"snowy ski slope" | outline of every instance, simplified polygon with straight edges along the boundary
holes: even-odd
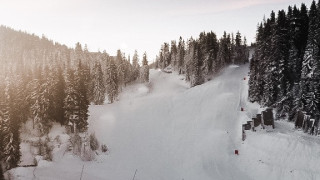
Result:
[[[189,88],[180,75],[170,74],[155,70],[151,70],[149,85],[132,85],[125,88],[118,102],[99,106],[90,106],[89,131],[94,132],[101,143],[107,144],[110,150],[109,154],[97,156],[97,160],[90,162],[84,162],[68,153],[60,159],[36,168],[36,178],[32,175],[33,168],[17,168],[13,170],[17,179],[55,179],[78,180],[83,166],[82,180],[102,179],[107,180],[132,180],[136,171],[135,180],[223,180],[289,179],[320,179],[320,143],[319,138],[311,137],[293,129],[292,124],[285,122],[276,122],[276,129],[268,131],[248,132],[246,141],[242,142],[241,137],[241,124],[248,120],[260,110],[258,104],[247,103],[248,79],[244,80],[248,73],[248,65],[242,66],[229,66],[214,79],[200,86]],[[234,155],[235,148],[239,150],[240,155]],[[238,111],[244,106],[245,112]]]

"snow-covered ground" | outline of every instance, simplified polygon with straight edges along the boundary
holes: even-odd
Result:
[[[216,79],[190,89],[181,76],[174,73],[170,74],[151,69],[150,84],[141,84],[131,85],[125,88],[121,95],[120,100],[112,104],[107,104],[100,106],[90,106],[89,131],[94,132],[101,143],[109,147],[109,153],[100,155],[93,161],[85,162],[69,153],[57,158],[53,162],[41,164],[36,168],[16,168],[11,171],[17,179],[54,179],[79,180],[83,169],[82,180],[98,179],[109,180],[126,180],[130,179],[141,180],[191,180],[234,179],[238,180],[261,179],[320,179],[320,138],[309,136],[298,131],[293,131],[293,127],[290,123],[279,121],[275,123],[276,129],[268,131],[262,130],[255,132],[248,132],[246,141],[241,141],[241,124],[248,120],[261,110],[257,104],[247,103],[248,87],[248,65],[242,66],[228,66]],[[234,154],[235,149],[239,149],[239,155]],[[245,108],[244,112],[240,112],[240,107]]]

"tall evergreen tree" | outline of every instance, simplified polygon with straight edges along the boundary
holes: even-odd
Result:
[[[16,108],[16,96],[14,88],[14,86],[10,80],[8,76],[5,81],[6,82],[5,93],[4,110],[2,122],[1,125],[3,126],[1,127],[3,138],[2,136],[3,154],[3,160],[5,164],[5,169],[10,169],[16,167],[20,161],[20,143],[19,130],[21,122],[19,122],[19,119],[15,113],[19,110],[17,109]]]
[[[130,57],[129,55],[127,60],[124,60],[124,65],[125,65],[124,69],[125,83],[124,85],[126,86],[127,84],[131,82],[132,76],[132,65],[130,63]]]
[[[178,67],[179,71],[178,69],[179,74],[182,74],[184,71],[184,65],[185,49],[185,44],[184,39],[183,41],[181,36],[180,35],[179,41],[178,48],[177,46],[177,51]]]
[[[218,52],[217,57],[217,63],[216,61],[214,72],[218,72],[219,70],[227,65],[228,65],[232,62],[231,57],[232,56],[231,49],[231,42],[230,35],[227,35],[225,31],[224,34],[222,38],[220,39],[220,43]]]
[[[113,103],[116,99],[118,95],[118,84],[117,69],[114,60],[112,58],[108,60],[107,67],[107,76],[106,80],[107,90],[106,88],[108,97],[110,103]]]
[[[17,67],[17,70],[14,82],[15,86],[16,95],[15,100],[16,101],[15,106],[17,111],[15,113],[17,116],[20,122],[23,123],[27,121],[29,117],[29,115],[30,103],[26,97],[27,97],[29,92],[28,91],[27,86],[29,81],[31,81],[32,77],[31,78],[31,73],[26,70],[22,65],[21,65]]]
[[[140,74],[140,78],[142,82],[149,82],[149,69],[147,57],[146,52],[143,54],[142,68]]]
[[[193,51],[194,49],[194,55],[192,60],[191,61],[192,70],[191,71],[191,78],[190,82],[192,87],[195,86],[200,85],[204,82],[204,78],[201,69],[202,71],[201,67],[203,66],[203,54],[202,54],[200,46],[198,42],[194,42],[194,46]]]
[[[284,103],[279,103],[278,108],[280,111],[283,107],[287,106],[288,102],[288,101],[284,99],[288,98],[286,96],[290,88],[290,81],[288,65],[289,51],[289,40],[290,38],[288,28],[289,28],[287,18],[285,13],[282,9],[282,11],[279,11],[275,27],[275,31],[273,36],[272,49],[273,53],[274,53],[271,58],[272,62],[274,63],[276,68],[274,72],[275,81],[273,83],[275,90],[273,93],[273,101],[270,103],[274,103],[278,101],[282,102]],[[287,113],[287,110],[284,111],[280,113],[282,114]]]
[[[235,58],[234,62],[235,61],[234,63],[238,63],[237,64],[241,62],[242,59],[243,61],[242,57],[242,55],[243,57],[242,52],[243,54],[241,44],[242,44],[242,40],[240,32],[239,31],[236,33],[235,44]]]
[[[301,91],[300,93],[301,95],[302,109],[306,111],[311,113],[312,117],[319,114],[319,110],[316,111],[317,108],[313,107],[317,105],[317,98],[315,93],[317,84],[313,81],[320,81],[315,79],[315,68],[317,65],[319,54],[318,56],[319,51],[319,47],[316,40],[317,25],[318,18],[317,11],[316,3],[313,1],[309,12],[309,31],[306,49],[305,52],[302,67],[301,81],[301,85],[300,87]]]
[[[256,48],[255,53],[254,53],[250,62],[250,70],[249,89],[249,100],[252,102],[261,102],[262,97],[263,93],[263,69],[260,69],[262,65],[261,57],[262,57],[263,50],[262,46],[263,42],[262,34],[263,36],[263,26],[261,22],[257,27],[256,44]]]
[[[216,34],[211,31],[212,32],[207,33],[206,44],[206,51],[207,57],[204,63],[204,64],[206,68],[207,74],[208,74],[212,72],[216,73],[213,71],[214,67],[213,69],[214,64],[216,61],[218,50],[219,44],[218,46],[218,41],[216,35]]]
[[[309,21],[308,14],[306,6],[303,3],[301,6],[301,10],[299,11],[296,6],[294,6],[291,17],[290,22],[290,42],[289,59],[288,63],[289,71],[289,79],[291,90],[288,94],[289,100],[288,105],[289,103],[289,121],[293,121],[296,114],[299,108],[301,99],[300,98],[298,85],[300,81],[301,75],[302,63],[307,40],[308,33]]]
[[[75,46],[74,52],[75,56],[74,60],[73,61],[75,67],[79,62],[79,61],[83,61],[84,57],[84,56],[81,44],[78,42],[77,42]]]
[[[50,128],[50,94],[51,94],[50,90],[49,83],[46,78],[47,78],[45,74],[48,70],[47,66],[45,69],[40,68],[40,74],[39,74],[35,77],[37,78],[32,81],[30,86],[33,88],[31,96],[32,102],[31,109],[33,116],[33,127],[37,130],[38,130],[40,136],[44,135],[48,133]]]
[[[77,90],[77,84],[75,75],[75,71],[71,69],[68,69],[66,81],[66,87],[65,92],[66,96],[64,100],[64,105],[65,113],[64,111],[65,119],[68,120],[68,123],[73,125],[75,128],[76,131],[77,127],[75,127],[77,124],[74,119],[70,118],[73,116],[78,116],[79,118],[79,107],[80,103],[79,102],[80,96],[78,91]],[[75,111],[78,111],[76,114]]]
[[[170,65],[171,63],[171,58],[170,45],[168,43],[164,43],[161,47],[161,49],[159,53],[159,57],[158,66],[162,69],[163,69]]]
[[[137,50],[135,50],[133,57],[132,63],[133,69],[132,74],[133,72],[132,79],[133,81],[137,79],[139,75],[139,68],[140,70],[139,62],[139,58]]]
[[[86,81],[85,72],[81,61],[79,61],[79,64],[76,73],[76,80],[77,84],[76,89],[78,93],[79,97],[79,120],[75,123],[77,123],[77,127],[79,131],[79,132],[83,132],[87,130],[88,126],[88,118],[89,114],[88,113],[89,104],[90,104],[87,96],[87,92]]]
[[[118,86],[120,93],[122,90],[123,85],[124,87],[125,79],[125,61],[120,50],[117,50],[116,62],[117,66],[118,80],[118,85],[120,86]]]
[[[66,125],[67,124],[67,120],[65,119],[64,112],[65,111],[64,106],[64,100],[66,96],[65,91],[66,86],[63,74],[63,72],[60,66],[58,66],[56,75],[57,81],[55,86],[54,99],[55,97],[54,104],[54,119],[62,125]]]
[[[255,59],[255,55],[254,53],[250,61],[250,76],[248,86],[249,84],[248,97],[248,98],[250,102],[254,102],[257,101],[255,93],[256,89],[256,87],[255,89],[257,78],[256,80],[257,72],[257,67],[256,63],[257,63]]]
[[[276,78],[277,76],[278,78],[277,73],[279,69],[277,69],[279,62],[278,64],[278,59],[273,58],[273,54],[272,48],[276,46],[275,39],[272,35],[276,33],[274,28],[276,25],[275,13],[272,10],[271,15],[269,20],[268,18],[264,24],[264,27],[262,33],[262,38],[261,36],[262,41],[260,45],[259,61],[261,61],[261,65],[260,70],[263,72],[260,72],[259,79],[260,77],[259,85],[260,89],[258,89],[261,96],[261,103],[266,106],[270,106],[275,103],[277,95],[277,85],[278,83]],[[274,81],[277,84],[273,84]],[[279,32],[280,34],[280,29]]]
[[[199,36],[198,45],[199,52],[197,53],[200,55],[198,59],[197,59],[199,63],[198,65],[200,66],[199,68],[200,76],[201,76],[203,80],[202,84],[204,81],[204,77],[205,77],[210,73],[209,69],[210,60],[211,60],[209,56],[209,50],[210,52],[208,45],[208,38],[207,33],[203,32],[201,32]],[[200,83],[202,81],[201,79]]]
[[[174,69],[177,70],[178,62],[177,54],[178,52],[177,48],[176,41],[172,40],[174,41],[171,41],[170,57],[172,64]]]
[[[105,99],[105,94],[106,90],[104,81],[103,76],[101,65],[99,62],[96,62],[96,63],[93,70],[93,82],[94,86],[93,93],[94,93],[93,98],[94,96],[93,100],[94,104],[99,105],[103,104],[103,103]]]
[[[193,64],[195,49],[195,45],[194,47],[195,42],[192,37],[188,40],[187,46],[187,50],[185,54],[185,65],[186,77],[186,81],[191,81],[192,74],[193,70]]]

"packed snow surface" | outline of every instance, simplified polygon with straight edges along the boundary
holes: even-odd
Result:
[[[290,180],[299,179],[320,179],[320,143],[319,138],[306,135],[299,131],[293,131],[293,125],[282,120],[275,123],[276,129],[262,130],[255,132],[247,132],[247,139],[243,142],[241,138],[241,125],[261,111],[258,104],[247,103],[248,87],[248,65],[242,66],[228,66],[221,74],[205,84],[190,89],[181,75],[154,70],[150,70],[150,83],[130,85],[123,90],[119,100],[113,104],[107,104],[99,106],[90,105],[89,131],[94,132],[101,143],[107,145],[110,151],[106,154],[98,155],[94,161],[85,162],[69,153],[67,153],[51,162],[36,168],[16,168],[11,171],[17,179],[55,179],[76,180],[80,179],[82,171],[82,180],[102,179],[107,180],[176,180],[208,180],[216,179],[227,180],[286,179]],[[239,150],[239,155],[234,154],[235,149]],[[240,107],[245,108],[244,112],[240,111]]]

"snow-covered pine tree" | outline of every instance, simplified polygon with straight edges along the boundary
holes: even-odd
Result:
[[[289,42],[290,38],[288,28],[289,23],[288,22],[285,11],[283,10],[278,12],[278,15],[274,29],[274,33],[272,37],[272,50],[273,54],[271,57],[271,62],[273,66],[271,66],[271,73],[272,77],[270,77],[271,83],[266,86],[274,86],[273,92],[269,92],[272,94],[272,98],[270,104],[278,103],[277,110],[278,108],[278,115],[283,115],[288,112],[282,110],[284,107],[289,105],[286,96],[290,87],[290,81],[288,65],[289,51]]]
[[[117,72],[117,68],[113,59],[114,58],[110,58],[108,61],[107,65],[106,80],[106,87],[108,98],[110,103],[113,103],[116,99],[118,95],[118,81]],[[137,64],[135,64],[136,66],[137,68]],[[135,58],[133,58],[134,60],[135,60]],[[137,59],[136,57],[136,61]],[[135,66],[134,67],[135,69]]]
[[[297,35],[298,37],[297,44],[296,42],[299,52],[300,56],[301,60],[300,59],[300,64],[297,65],[297,69],[296,71],[301,73],[302,60],[304,56],[305,50],[307,44],[308,36],[309,24],[309,20],[308,11],[306,5],[303,3],[302,3],[300,8],[299,19],[300,23],[298,24],[300,25],[299,29],[301,29],[299,35]],[[299,78],[298,76],[299,80],[300,80],[300,75]],[[301,43],[298,43],[299,42]]]
[[[178,70],[179,74],[183,74],[185,70],[184,66],[185,50],[185,44],[184,39],[183,41],[181,36],[180,35],[179,42],[177,49],[177,55],[178,63],[177,67],[178,65]]]
[[[162,68],[163,69],[171,64],[171,60],[170,51],[169,47],[170,48],[168,43],[164,43],[163,47],[163,51],[162,53],[163,57],[163,61]]]
[[[242,48],[244,53],[243,63],[248,63],[249,61],[249,50],[247,44],[247,39],[245,35],[244,37],[243,44]]]
[[[47,134],[50,128],[50,89],[49,84],[46,80],[47,76],[44,74],[48,71],[48,67],[44,68],[39,67],[38,72],[39,70],[40,74],[38,73],[33,81],[31,81],[29,87],[32,87],[31,97],[30,98],[32,102],[31,105],[31,110],[33,117],[33,128],[35,128],[41,136]]]
[[[89,63],[85,63],[85,61],[81,61],[82,64],[81,67],[82,68],[81,73],[84,80],[84,84],[87,92],[87,97],[89,102],[90,102],[92,101],[89,101],[93,99],[92,94],[93,96],[93,85],[91,71],[91,66],[93,67],[94,65],[90,65],[90,63]],[[92,60],[93,62],[90,62],[93,63],[95,61],[93,60]]]
[[[125,83],[124,85],[126,86],[127,84],[131,82],[132,76],[131,78],[132,74],[132,65],[130,63],[130,57],[129,55],[127,60],[124,60],[125,70],[124,68]]]
[[[257,76],[259,72],[258,69],[258,63],[256,59],[256,55],[254,54],[251,59],[250,62],[250,70],[249,87],[248,98],[250,102],[253,102],[258,101],[257,94],[257,90],[256,90],[258,85],[257,84]]]
[[[104,56],[108,56],[106,52],[104,51],[102,54],[98,53],[100,55],[94,55],[88,51],[87,47],[85,45],[84,52],[84,60],[82,64],[82,69],[83,75],[85,78],[85,84],[87,91],[87,97],[90,103],[91,102],[93,101],[93,91],[92,72],[92,68],[93,70],[95,60],[101,60],[101,63],[105,63],[103,58]],[[101,57],[98,56],[101,55]],[[105,59],[107,59],[106,57]]]
[[[315,71],[317,64],[317,62],[319,57],[318,52],[319,54],[319,47],[316,40],[317,36],[316,34],[318,26],[317,24],[318,22],[317,7],[315,1],[313,1],[309,12],[309,31],[307,45],[306,47],[302,65],[302,69],[300,87],[301,92],[299,93],[301,94],[302,110],[307,111],[305,112],[311,113],[312,110],[312,112],[311,116],[314,117],[314,116],[319,113],[315,111],[314,107],[317,103],[316,104],[316,99],[317,99],[314,91],[316,90],[314,81],[320,81],[315,79]]]
[[[175,40],[172,40],[171,43],[170,56],[171,62],[175,71],[176,70],[178,69],[178,62],[177,53],[178,53],[176,42]]]
[[[188,40],[188,46],[186,52],[185,58],[186,70],[186,81],[189,81],[191,86],[191,87],[202,84],[204,81],[204,73],[203,68],[204,70],[203,61],[203,52],[200,46],[200,42],[199,42],[195,40],[194,41],[192,37]]]
[[[241,33],[238,31],[236,34],[235,42],[234,47],[234,63],[237,64],[243,64],[247,62],[248,60],[248,56],[246,44],[246,40],[245,36],[243,42],[242,40]]]
[[[234,45],[233,42],[231,40],[230,34],[227,34],[227,36],[225,40],[226,46],[228,48],[223,49],[225,50],[226,58],[226,65],[231,65],[229,64],[233,63],[231,57],[232,59],[233,49],[234,48],[230,48]]]
[[[157,62],[157,67],[161,69],[164,69],[164,58],[163,53],[164,55],[163,50],[163,45],[162,45],[160,50],[159,53],[158,59]]]
[[[185,70],[186,81],[191,81],[192,71],[193,73],[193,66],[194,68],[193,64],[194,54],[195,51],[194,46],[195,42],[192,37],[188,40],[187,47],[187,49],[185,53]]]
[[[199,42],[195,41],[193,51],[194,49],[194,55],[191,64],[191,78],[190,82],[192,88],[194,86],[201,85],[204,81],[204,77],[202,73],[202,69],[201,69],[203,64],[202,59],[203,59],[203,55],[200,47]]]
[[[210,72],[216,73],[214,72],[213,71],[213,64],[215,63],[217,56],[218,51],[218,47],[219,47],[217,39],[216,34],[211,31],[212,32],[207,33],[206,43],[206,47],[207,59],[204,65],[206,66],[207,72],[208,73],[212,73]]]
[[[76,122],[72,120],[71,119],[70,117],[74,115],[79,115],[74,113],[74,111],[79,110],[79,100],[80,96],[78,91],[77,90],[77,84],[75,75],[75,71],[71,69],[68,69],[67,72],[66,85],[65,92],[66,96],[64,100],[64,107],[65,111],[64,112],[65,118],[68,122],[69,124],[76,125]]]
[[[75,74],[76,74],[76,84],[77,82],[76,91],[78,92],[79,98],[79,117],[78,121],[76,121],[77,126],[77,130],[80,132],[84,132],[87,130],[88,126],[88,115],[89,117],[88,111],[89,105],[90,103],[87,96],[87,88],[85,83],[86,83],[85,69],[83,66],[81,61],[79,61],[78,67]]]
[[[82,46],[78,41],[75,46],[74,52],[74,56],[73,63],[75,67],[79,62],[79,61],[83,61],[84,57],[84,54],[82,48]]]
[[[309,20],[306,7],[304,4],[301,4],[301,10],[299,11],[296,6],[294,6],[290,20],[290,46],[288,63],[289,73],[289,80],[291,89],[288,95],[290,96],[288,104],[289,104],[289,112],[288,121],[294,121],[294,118],[299,109],[301,99],[299,93],[299,84],[301,76],[301,70],[303,57],[306,44],[307,40],[308,30],[309,23],[308,25]]]
[[[136,80],[138,78],[139,74],[139,68],[140,70],[139,62],[139,58],[137,50],[135,50],[132,61],[133,70],[132,73],[132,81]]]
[[[263,48],[262,48],[264,43],[263,34],[264,28],[262,24],[263,23],[259,23],[257,27],[256,42],[256,47],[255,52],[253,58],[254,61],[251,61],[250,64],[253,62],[254,62],[255,70],[252,74],[250,71],[250,80],[251,80],[255,81],[249,86],[249,92],[251,92],[249,95],[250,101],[255,101],[260,103],[263,97],[263,84],[264,86],[263,77],[265,69],[262,69],[262,66],[264,62],[262,61],[263,57]]]
[[[62,125],[66,125],[67,124],[67,120],[64,115],[64,110],[65,112],[64,105],[64,100],[66,96],[65,91],[66,86],[64,77],[62,69],[59,65],[57,68],[56,75],[56,83],[54,89],[54,111],[54,119]]]
[[[13,78],[11,78],[13,81],[15,92],[15,108],[18,111],[14,112],[21,123],[23,123],[27,121],[29,116],[30,103],[27,100],[28,92],[27,85],[30,80],[31,82],[32,77],[30,76],[32,76],[30,71],[27,71],[23,65],[16,65],[16,70],[15,74]]]
[[[211,71],[210,70],[210,66],[211,60],[209,55],[210,55],[209,51],[210,51],[208,44],[208,37],[206,33],[205,32],[201,32],[199,36],[199,46],[198,48],[200,52],[199,52],[201,56],[198,60],[200,62],[201,66],[200,68],[201,74],[202,77],[206,77]]]
[[[94,85],[93,94],[93,101],[95,105],[99,105],[103,104],[103,103],[105,99],[105,94],[106,90],[104,81],[103,76],[103,74],[100,62],[96,61],[96,62],[93,69],[93,87]]]
[[[108,71],[107,67],[109,60],[111,57],[109,56],[105,50],[104,50],[102,54],[100,54],[98,59],[95,59],[99,62],[100,62],[103,75],[104,84],[106,90],[106,88],[107,87],[106,83],[107,77],[108,79],[107,71]],[[90,81],[91,83],[91,93],[92,99],[91,97],[90,102],[93,102],[93,96],[94,92],[93,94],[94,85],[93,78],[94,80],[93,76],[94,72],[93,68],[92,67],[91,73]],[[91,66],[94,67],[95,65],[94,63],[93,66]],[[105,90],[105,92],[107,91]]]
[[[301,62],[301,58],[299,56],[297,47],[295,46],[293,42],[290,42],[290,46],[288,62],[289,78],[290,86],[292,86],[294,82],[299,82],[301,75],[301,70],[297,72],[297,67]],[[300,76],[299,78],[299,74]]]
[[[234,34],[232,31],[231,35],[230,46],[231,57],[230,57],[232,65],[233,64],[237,63],[235,59],[236,57],[236,53],[237,55],[236,51],[236,47],[235,43],[236,45],[235,41]]]
[[[120,50],[117,50],[116,62],[118,78],[118,84],[119,92],[121,92],[125,82],[125,61],[122,54]]]
[[[16,93],[14,85],[12,83],[15,81],[10,81],[10,77],[6,77],[5,82],[6,82],[5,91],[5,97],[3,107],[3,113],[1,125],[2,145],[2,158],[6,169],[10,169],[16,167],[18,164],[20,160],[20,139],[19,135],[20,135],[19,131],[21,122],[19,121],[19,117],[15,113],[19,111],[15,105],[16,105]]]
[[[147,57],[146,52],[143,55],[142,68],[141,66],[140,77],[141,82],[149,82],[149,69]]]
[[[156,55],[155,61],[154,64],[154,69],[158,69],[159,67],[159,62],[160,60],[159,55]]]
[[[230,64],[231,62],[231,42],[230,35],[227,35],[225,31],[224,34],[222,38],[220,38],[219,51],[218,49],[217,61],[215,66],[216,66],[214,70],[212,71],[216,72],[219,72],[221,68],[225,67],[225,66]]]
[[[262,105],[266,106],[270,106],[274,104],[276,102],[277,94],[277,89],[278,81],[276,78],[278,77],[277,73],[279,70],[277,69],[279,62],[278,64],[278,59],[273,58],[273,54],[272,47],[275,47],[275,45],[273,36],[275,29],[274,29],[276,21],[275,14],[272,10],[270,19],[267,19],[264,23],[264,27],[262,33],[262,42],[260,45],[260,53],[259,61],[261,62],[260,67],[261,72],[260,73],[260,78],[259,86],[262,87],[260,90],[259,94],[261,94],[261,101]]]
[[[306,105],[306,110],[311,116],[313,118],[319,117],[319,107],[318,109],[319,100],[317,96],[316,83],[315,81],[311,81],[308,85],[309,85],[308,89],[311,90],[305,95]]]
[[[46,70],[46,81],[48,85],[48,89],[50,93],[48,99],[49,97],[49,110],[48,108],[49,114],[49,118],[57,122],[60,120],[56,119],[56,99],[59,99],[59,97],[57,97],[56,90],[58,80],[57,75],[57,71],[55,67],[56,66],[52,64],[54,63],[50,63],[47,69]],[[64,98],[63,96],[62,98]]]
[[[234,63],[236,64],[240,64],[242,60],[243,61],[242,57],[243,59],[243,53],[245,52],[242,52],[242,48],[241,43],[242,45],[242,40],[240,32],[238,31],[236,34],[235,42],[234,59]]]
[[[292,12],[292,15],[290,21],[290,32],[291,38],[290,45],[290,49],[289,66],[291,70],[291,85],[296,82],[299,82],[301,77],[301,70],[303,57],[308,37],[308,29],[309,23],[308,25],[309,20],[306,7],[303,3],[301,6],[301,10],[299,11],[295,5]]]
[[[224,40],[220,39],[220,43],[219,47],[216,61],[213,64],[213,72],[219,72],[221,68],[221,66],[224,66],[225,64],[225,58],[224,60],[225,55],[224,57],[223,46],[221,45],[223,45],[222,41]]]
[[[298,111],[300,110],[301,102],[300,87],[299,83],[295,83],[290,93],[290,97],[289,95],[291,101],[289,105],[289,109],[288,120],[290,121],[294,121]]]

